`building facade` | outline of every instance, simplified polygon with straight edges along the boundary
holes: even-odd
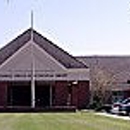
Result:
[[[30,28],[0,50],[0,107],[8,108],[9,107],[13,108],[14,107],[26,107],[35,108],[39,107],[44,108],[48,107],[65,106],[74,106],[77,108],[86,108],[89,102],[89,68],[81,62],[63,50],[46,38],[41,35],[31,28]]]
[[[130,56],[83,56],[79,57],[76,57],[77,59],[87,65],[90,69],[90,79],[91,85],[90,87],[94,86],[93,82],[92,82],[96,77],[96,76],[100,79],[102,79],[102,81],[106,82],[106,81],[110,83],[105,85],[107,86],[104,87],[109,87],[112,92],[112,102],[116,102],[115,101],[124,99],[130,97]],[[102,72],[102,76],[101,74],[96,75],[95,72],[98,73]],[[102,85],[104,84],[99,84]]]

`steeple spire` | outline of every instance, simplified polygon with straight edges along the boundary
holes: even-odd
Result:
[[[31,29],[33,29],[33,28],[34,24],[33,26],[34,22],[34,17],[33,10],[31,10]]]
[[[30,19],[31,27],[31,41],[33,41],[33,34],[34,22],[34,17],[33,10],[31,10],[31,15]]]

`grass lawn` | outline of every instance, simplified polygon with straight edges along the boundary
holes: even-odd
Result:
[[[1,113],[0,116],[0,130],[130,130],[130,119],[129,121],[118,119],[114,119],[110,117],[106,117],[98,115],[93,114],[95,113],[89,112],[81,112],[83,113],[78,112],[76,113]]]

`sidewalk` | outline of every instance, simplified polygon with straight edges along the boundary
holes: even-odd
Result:
[[[117,119],[130,120],[130,117],[126,116],[114,115],[115,114],[103,113],[96,113],[96,115],[100,115],[110,117],[117,118]]]

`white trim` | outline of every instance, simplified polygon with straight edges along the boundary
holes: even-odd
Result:
[[[75,68],[73,69],[74,68],[66,70],[69,72],[89,72],[91,70],[88,68]]]
[[[8,62],[12,60],[14,57],[15,59],[16,54],[17,55],[24,49],[28,46],[29,46],[30,42],[29,40],[26,44],[25,42],[25,45],[24,45],[17,51],[11,56],[0,65],[0,70],[4,65],[8,64]]]
[[[64,67],[66,66],[64,66],[55,59],[50,55],[48,54],[50,53],[48,53],[44,50],[38,45],[36,45],[38,44],[31,40],[26,43],[24,44],[26,45],[24,45],[17,51],[4,62],[0,65],[0,70],[4,65],[8,64],[8,62],[12,60],[14,57],[15,59],[16,54],[17,55],[28,46],[31,44],[32,44],[38,49],[40,50],[38,51],[41,51],[43,53],[56,64],[62,68],[62,69],[66,71],[68,69]],[[32,42],[33,42],[34,43],[32,43]]]
[[[48,53],[38,45],[33,41],[33,45],[37,48],[43,53],[50,59],[53,61],[55,62],[53,63],[55,63],[59,66],[64,70],[66,70],[68,69],[64,67],[66,66],[64,66],[60,63]]]

